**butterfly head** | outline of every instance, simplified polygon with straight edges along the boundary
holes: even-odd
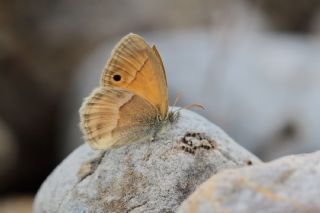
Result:
[[[180,111],[179,109],[177,110],[173,110],[168,112],[168,114],[167,119],[169,123],[173,124],[177,122],[180,116]]]

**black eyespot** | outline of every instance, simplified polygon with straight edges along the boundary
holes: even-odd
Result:
[[[113,76],[113,79],[116,81],[120,81],[121,80],[121,76],[117,74]]]

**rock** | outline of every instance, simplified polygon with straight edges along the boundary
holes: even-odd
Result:
[[[0,183],[1,181],[0,188],[0,192],[3,190],[7,189],[7,184],[8,186],[11,182],[14,176],[14,167],[16,166],[18,155],[18,148],[16,142],[16,141],[11,130],[5,123],[1,118],[0,120]]]
[[[156,37],[150,37],[149,41],[157,44],[160,53],[163,57],[166,68],[169,88],[172,100],[177,93],[182,93],[182,105],[189,103],[200,103],[208,109],[200,113],[213,122],[220,126],[233,138],[243,146],[264,160],[271,160],[285,155],[310,152],[320,149],[320,136],[318,128],[320,124],[320,114],[318,113],[320,105],[320,74],[319,70],[320,62],[320,43],[310,39],[285,35],[256,33],[230,32],[222,39],[215,34],[210,34],[200,30],[198,32],[169,34]]]
[[[173,212],[182,202],[198,185],[217,172],[229,168],[236,168],[254,164],[259,164],[260,160],[252,154],[237,144],[219,128],[202,117],[190,111],[182,110],[178,122],[167,131],[157,136],[154,142],[148,141],[142,141],[138,143],[134,143],[104,152],[91,150],[88,145],[83,145],[77,149],[58,166],[42,185],[36,196],[34,207],[35,212],[155,212]]]
[[[34,49],[46,46],[37,37],[38,42],[36,46],[24,40],[30,37],[21,30],[21,40],[17,41],[15,36],[0,33],[0,98],[1,102],[0,107],[0,116],[10,128],[14,135],[16,148],[19,152],[15,166],[11,174],[14,178],[10,178],[11,184],[1,184],[0,189],[5,187],[7,191],[35,191],[36,189],[47,176],[57,163],[55,152],[59,123],[58,125],[59,106],[62,101],[63,94],[66,90],[66,81],[60,79],[68,79],[67,72],[61,71],[54,65],[45,63],[43,58],[44,52],[53,53],[48,49],[38,55],[33,54]],[[63,77],[59,78],[57,73],[61,73]],[[23,41],[29,44],[24,48],[26,44],[19,41]],[[36,48],[29,48],[29,45]],[[2,161],[6,163],[9,161]]]
[[[319,14],[320,6],[320,1],[316,0],[308,0],[307,2],[303,0],[299,0],[295,1],[295,4],[292,4],[292,1],[288,0],[276,1],[278,0],[258,0],[260,1],[252,0],[246,0],[254,4],[252,6],[257,6],[264,14],[269,20],[271,26],[275,29],[283,32],[308,33],[312,30],[312,22],[316,15]]]
[[[285,157],[275,161],[250,167],[222,171],[218,174],[213,176],[199,187],[187,200],[185,200],[177,212],[181,213],[192,212],[206,213],[207,212],[227,212],[248,213],[252,212],[257,213],[265,213],[288,212],[293,213],[306,212],[304,213],[320,212],[320,204],[319,200],[320,192],[320,151],[310,154],[305,154]]]
[[[10,195],[9,197],[3,198],[0,199],[0,212],[3,213],[32,213],[32,210],[33,196],[28,194],[24,195],[18,194],[20,195]]]

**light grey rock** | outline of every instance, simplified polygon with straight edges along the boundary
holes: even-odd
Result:
[[[219,128],[202,117],[188,110],[182,110],[178,122],[169,129],[156,137],[155,141],[141,141],[104,152],[94,151],[87,145],[83,145],[75,151],[58,166],[42,185],[36,196],[34,207],[34,212],[139,212],[173,212],[182,202],[186,197],[194,191],[195,187],[217,172],[229,168],[236,168],[253,164],[259,164],[260,160],[237,144]]]
[[[251,213],[281,213],[285,212],[296,213],[311,213],[320,212],[320,204],[319,200],[320,194],[320,151],[310,154],[305,154],[285,157],[272,162],[239,169],[226,170],[215,175],[199,186],[195,192],[187,199],[183,203],[177,212],[179,213],[196,212],[200,213],[223,212]]]
[[[226,30],[225,34],[214,31],[210,32],[200,31],[183,36],[187,33],[155,37],[148,39],[157,43],[167,69],[169,89],[171,96],[175,96],[179,91],[182,95],[182,104],[193,103],[200,103],[205,106],[207,110],[200,113],[210,120],[222,127],[227,133],[243,146],[263,159],[268,160],[274,159],[284,155],[309,152],[320,149],[320,137],[318,129],[320,122],[320,114],[318,113],[320,105],[320,74],[319,70],[320,62],[320,43],[309,38],[285,35],[235,31]]]

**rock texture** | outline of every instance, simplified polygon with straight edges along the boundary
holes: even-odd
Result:
[[[306,213],[320,212],[320,204],[319,200],[320,192],[320,151],[313,153],[294,156],[290,156],[268,163],[245,168],[236,169],[224,171],[212,177],[204,183],[183,203],[178,212],[182,213],[189,212],[209,213],[214,212],[218,213],[223,212],[227,212],[248,213],[252,212],[257,213],[280,213],[284,212],[297,213],[303,212]]]
[[[34,212],[172,212],[194,191],[197,186],[214,174],[224,169],[240,167],[253,164],[259,164],[260,160],[238,145],[219,128],[195,113],[182,109],[180,120],[167,131],[157,136],[156,141],[142,141],[104,152],[93,151],[86,145],[81,146],[59,165],[43,184],[37,194],[34,205]]]

